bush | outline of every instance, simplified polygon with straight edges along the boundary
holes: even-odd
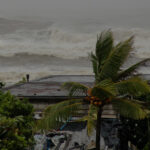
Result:
[[[0,149],[3,150],[24,150],[30,147],[34,144],[33,134],[32,129],[34,121],[33,118],[33,106],[26,100],[25,99],[21,100],[12,95],[8,92],[9,93],[4,93],[0,92]]]

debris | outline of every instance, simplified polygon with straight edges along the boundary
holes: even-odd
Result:
[[[90,144],[87,146],[87,150],[94,150],[96,148],[96,144],[93,139]]]

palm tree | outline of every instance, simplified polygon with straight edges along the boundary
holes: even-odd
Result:
[[[125,70],[121,70],[122,65],[123,65],[130,53],[133,49],[133,36],[128,39],[115,45],[113,36],[112,32],[109,30],[105,32],[102,32],[100,36],[98,36],[96,46],[95,53],[91,53],[90,56],[92,62],[94,75],[95,75],[95,82],[93,87],[89,87],[80,83],[72,82],[68,82],[64,83],[63,87],[69,91],[70,100],[67,100],[48,107],[45,111],[43,120],[41,120],[40,127],[41,128],[49,129],[57,126],[65,120],[68,120],[70,116],[78,112],[81,108],[82,104],[86,102],[90,104],[89,107],[88,115],[84,116],[82,120],[87,121],[87,126],[88,134],[92,133],[92,128],[96,126],[96,150],[100,150],[100,144],[101,122],[101,116],[103,111],[103,107],[107,104],[111,103],[116,111],[125,117],[129,117],[135,119],[142,119],[146,117],[148,112],[143,103],[132,98],[140,95],[145,94],[150,92],[150,88],[146,81],[143,80],[139,77],[133,75],[137,68],[149,60],[147,59],[143,60],[137,63]],[[86,97],[84,99],[70,99],[74,96],[82,94]]]

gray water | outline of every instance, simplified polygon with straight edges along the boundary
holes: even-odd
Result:
[[[41,1],[37,0],[28,0],[24,1],[12,0],[13,1],[6,0],[2,0],[0,7],[1,16],[0,21],[0,80],[13,83],[18,81],[27,74],[30,74],[31,79],[43,77],[48,75],[61,74],[83,74],[87,75],[92,73],[91,65],[88,57],[89,53],[95,49],[96,38],[98,34],[107,29],[111,28],[114,34],[115,42],[126,39],[135,34],[135,41],[134,45],[135,49],[132,53],[130,61],[126,65],[132,64],[139,60],[150,57],[150,22],[149,18],[150,10],[150,1],[146,0],[141,1],[137,0],[125,0],[127,1],[119,0],[100,0],[102,1],[94,0],[93,1],[87,0],[76,1],[70,0],[55,1],[53,0],[49,1],[45,0]],[[140,68],[139,72],[142,73],[149,74],[150,72],[149,65]]]

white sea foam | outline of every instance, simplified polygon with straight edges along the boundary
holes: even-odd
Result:
[[[43,30],[36,31],[34,30],[29,31],[25,30],[17,31],[14,33],[0,36],[0,55],[3,56],[13,56],[18,53],[25,53],[39,55],[51,55],[62,58],[72,59],[82,57],[87,57],[89,52],[93,50],[95,43],[96,36],[91,34],[82,33],[76,34],[78,33],[72,33],[58,29],[51,27],[50,28]]]
[[[89,52],[93,51],[95,47],[96,38],[96,34],[98,34],[102,31],[91,33],[81,33],[69,32],[65,30],[52,27],[47,28],[39,30],[21,30],[14,32],[10,34],[0,35],[0,56],[13,56],[16,54],[21,53],[25,53],[37,55],[51,55],[62,58],[69,59],[73,59],[81,57],[87,57]],[[132,35],[135,35],[135,40],[134,47],[135,45],[135,50],[134,52],[137,57],[144,58],[150,57],[150,30],[138,29],[133,28],[131,29],[123,29],[119,28],[117,29],[113,29],[113,30],[116,40],[120,40],[125,39]]]
[[[92,74],[92,70],[90,65],[89,60],[85,59],[92,50],[94,52],[97,35],[104,29],[101,25],[98,31],[98,26],[97,24],[94,26],[90,24],[85,25],[82,24],[80,30],[78,30],[80,26],[78,26],[73,30],[69,28],[65,27],[55,24],[44,27],[38,28],[18,28],[17,30],[0,34],[0,68],[1,72],[0,79],[6,81],[16,81],[20,79],[27,73],[31,74],[33,79],[37,77],[41,77],[45,75],[56,74]],[[136,28],[113,28],[112,30],[115,38],[115,42],[126,39],[134,34],[135,40],[134,44],[135,50],[131,53],[134,61],[131,63],[134,63],[136,59],[134,58],[138,58],[142,59],[150,57],[150,30],[146,29]],[[140,69],[140,72],[150,73],[148,70],[149,66],[147,66]],[[81,29],[84,29],[83,32]]]

